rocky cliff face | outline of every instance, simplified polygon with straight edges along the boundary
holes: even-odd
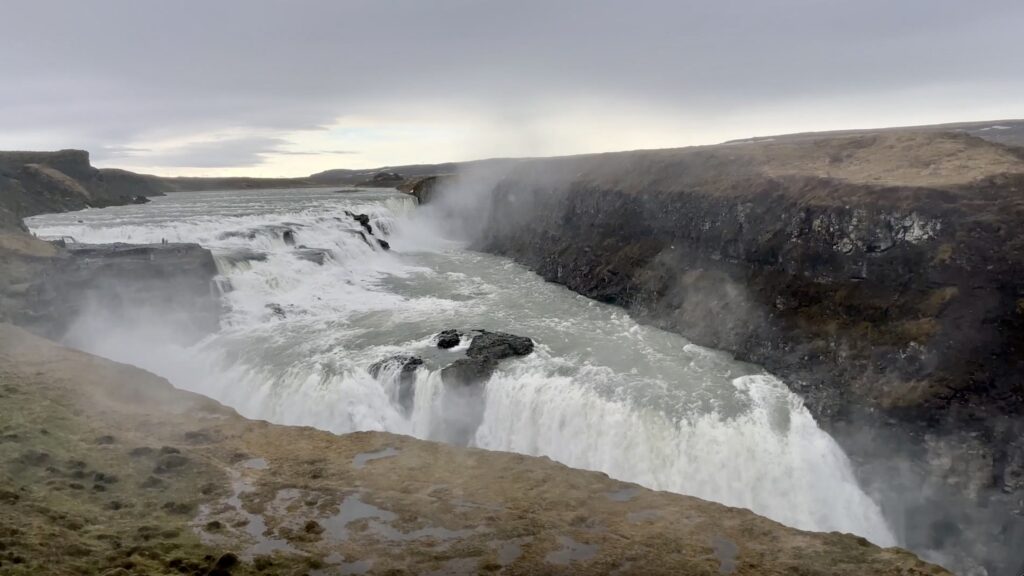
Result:
[[[493,188],[478,247],[517,259],[545,277],[590,297],[625,307],[641,318],[703,344],[729,350],[782,376],[860,465],[860,473],[915,550],[952,550],[966,565],[978,558],[996,575],[1021,559],[1010,543],[1024,540],[1024,451],[1022,415],[1024,403],[1024,244],[1022,240],[1024,167],[1020,152],[963,135],[897,133],[791,143],[765,143],[532,161],[517,168]]]
[[[166,188],[144,176],[118,170],[102,171],[91,166],[88,152],[80,150],[62,150],[55,152],[0,152],[0,208],[18,218],[23,218],[41,213],[83,209],[89,207],[100,207],[130,203],[139,197],[162,195]]]
[[[0,321],[13,322],[52,338],[60,338],[84,314],[116,323],[127,315],[149,314],[151,321],[186,341],[216,330],[219,316],[219,298],[212,283],[217,271],[211,254],[197,245],[113,246],[66,246],[42,242],[28,235],[21,218],[36,214],[138,202],[141,195],[162,194],[163,186],[153,178],[117,170],[101,171],[90,166],[88,152],[73,150],[54,152],[0,152]]]
[[[217,271],[211,252],[194,244],[140,245],[74,245],[64,248],[23,235],[0,234],[0,321],[12,322],[55,340],[64,337],[77,322],[89,321],[94,329],[108,330],[114,326],[136,326],[146,323],[183,343],[190,343],[219,328],[220,300],[214,282]]]

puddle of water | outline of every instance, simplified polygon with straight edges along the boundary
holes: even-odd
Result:
[[[399,450],[392,447],[388,447],[377,451],[361,453],[356,455],[353,459],[352,464],[357,469],[363,469],[370,461],[393,457],[399,454]]]
[[[344,497],[338,512],[322,521],[328,537],[338,541],[346,541],[350,538],[349,523],[365,519],[369,520],[369,531],[386,540],[394,542],[402,542],[427,539],[441,540],[442,541],[460,539],[473,534],[475,529],[452,530],[441,527],[430,526],[407,532],[401,532],[388,523],[397,519],[397,514],[364,502],[357,493]]]
[[[730,539],[720,537],[715,537],[712,541],[712,545],[715,553],[716,559],[718,559],[720,564],[719,569],[719,574],[731,574],[735,572],[736,568],[736,559],[738,552],[738,546]]]
[[[583,561],[591,559],[596,556],[599,546],[580,543],[567,536],[559,536],[558,540],[562,547],[561,549],[550,553],[546,555],[545,561],[553,564],[566,565],[576,561]]]
[[[638,487],[629,487],[605,494],[610,500],[618,502],[627,502],[632,500],[643,491]]]
[[[221,530],[242,530],[253,543],[238,554],[242,559],[249,560],[256,556],[271,554],[276,551],[297,554],[303,554],[285,540],[266,536],[267,526],[263,515],[251,513],[244,509],[241,499],[242,494],[252,491],[253,486],[239,471],[230,470],[232,492],[219,508],[227,507],[235,510],[231,520],[219,519],[222,525],[230,524],[231,528],[225,527]],[[214,514],[211,506],[205,505],[200,508],[194,523],[195,530],[205,544],[215,544],[229,536],[206,530],[206,524],[220,514]],[[268,467],[267,461],[261,457],[242,462],[243,469],[264,469]]]
[[[496,542],[491,545],[497,546],[498,562],[502,567],[507,566],[519,559],[522,555],[522,545],[532,541],[532,537],[523,537],[505,541]]]
[[[398,517],[391,512],[363,502],[358,494],[353,494],[345,497],[340,506],[338,513],[326,518],[322,522],[326,532],[332,539],[346,542],[349,538],[348,524],[363,519],[374,519],[389,522],[394,520]]]
[[[242,464],[242,468],[262,470],[269,468],[269,462],[264,458],[255,458],[244,461]]]

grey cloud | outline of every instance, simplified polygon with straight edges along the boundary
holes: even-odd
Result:
[[[284,139],[269,137],[238,137],[227,139],[200,141],[172,148],[155,151],[136,150],[120,157],[126,159],[125,165],[156,166],[197,168],[212,168],[256,166],[262,163],[265,155],[280,153],[278,147],[288,144]]]
[[[669,112],[714,117],[782,102],[801,102],[836,96],[870,96],[926,87],[931,95],[922,108],[941,102],[952,87],[977,86],[973,104],[981,108],[1011,92],[1024,102],[1024,83],[1015,72],[1024,68],[1018,37],[1024,21],[1024,4],[1018,0],[923,0],[838,2],[818,0],[643,0],[628,2],[589,0],[499,2],[464,0],[332,1],[224,0],[216,2],[139,2],[135,0],[7,0],[2,10],[8,26],[0,39],[0,140],[36,135],[44,125],[54,146],[117,146],[130,142],[243,128],[264,133],[323,128],[339,117],[371,112],[385,115],[420,105],[484,111],[515,123],[545,104],[600,96],[612,115],[622,106],[656,106]],[[216,166],[235,158],[245,167],[260,159],[256,140],[221,147]],[[169,162],[201,162],[216,149],[197,145],[164,159]]]

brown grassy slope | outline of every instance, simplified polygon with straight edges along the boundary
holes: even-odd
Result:
[[[365,433],[337,436],[307,428],[283,427],[247,420],[211,400],[179,390],[147,372],[60,347],[7,324],[0,327],[0,574],[336,574],[362,567],[370,574],[446,573],[563,574],[718,574],[734,565],[734,574],[779,575],[873,574],[900,575],[948,574],[900,549],[880,549],[855,536],[799,532],[745,511],[679,495],[649,491],[591,472],[573,470],[542,458],[451,447],[383,433]],[[572,547],[580,558],[564,565],[556,562]]]

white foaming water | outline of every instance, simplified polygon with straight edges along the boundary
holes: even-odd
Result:
[[[417,212],[410,196],[381,191],[268,190],[174,194],[149,204],[35,217],[28,223],[39,236],[71,236],[82,242],[197,242],[213,250],[221,272],[226,310],[220,331],[186,350],[163,344],[158,328],[122,325],[99,334],[85,317],[67,337],[69,344],[158,372],[179,387],[209,395],[248,416],[285,424],[309,425],[335,432],[383,430],[443,441],[457,439],[456,430],[472,429],[468,442],[482,448],[548,456],[571,466],[601,471],[620,479],[742,507],[804,530],[854,532],[884,546],[896,543],[878,508],[858,487],[846,456],[784,384],[759,368],[689,343],[682,337],[636,323],[620,309],[594,302],[551,284],[506,259],[472,252],[443,236]],[[532,337],[538,346],[532,356],[503,362],[477,402],[443,385],[438,370],[463,353],[465,345],[447,352],[434,347],[431,336],[446,328],[499,330]],[[413,405],[408,412],[397,404],[397,374],[389,370],[377,381],[366,372],[371,362],[399,353],[420,355],[427,366],[417,372]],[[374,236],[369,236],[347,212],[369,214]],[[311,252],[325,254],[322,265],[304,258]],[[393,250],[385,252],[374,239],[386,237]],[[289,229],[295,246],[284,240]]]

